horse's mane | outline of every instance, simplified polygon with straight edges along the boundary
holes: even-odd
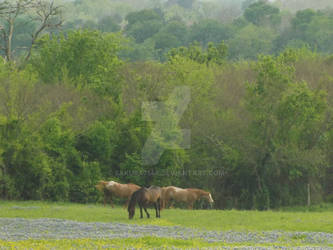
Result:
[[[207,192],[201,189],[193,188],[187,188],[187,190],[189,190],[201,195],[206,195],[210,193],[208,192]]]
[[[139,185],[132,183],[128,183],[127,185],[135,186],[136,187],[141,187]]]
[[[157,186],[153,186],[155,185],[151,186],[148,188],[151,189],[161,190],[161,187]]]

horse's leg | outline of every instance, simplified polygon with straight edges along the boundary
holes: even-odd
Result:
[[[172,199],[170,204],[169,207],[170,208],[174,208],[174,200]]]
[[[146,212],[147,218],[150,218],[150,216],[146,208],[146,206],[144,206],[144,211]]]
[[[158,217],[160,218],[160,214],[161,208],[160,203],[161,205],[160,201],[161,203],[161,199],[160,198],[158,199],[159,201],[157,205],[158,207],[158,214],[159,216]]]
[[[160,199],[159,203],[160,209],[163,209],[164,208],[164,204],[162,203],[164,203],[164,199]]]
[[[110,204],[113,209],[114,207],[114,205],[112,199],[112,195],[110,195]]]
[[[167,198],[162,201],[163,210],[164,208],[167,209],[168,208],[168,204],[170,200],[171,199]]]
[[[165,200],[164,199],[160,199],[160,209],[164,209],[164,204]]]
[[[127,198],[126,204],[125,202],[124,208],[128,207],[128,204],[130,200],[130,196],[128,200]]]
[[[140,211],[140,217],[142,220],[143,216],[142,209],[142,205],[140,204],[139,203]]]
[[[156,218],[158,218],[158,206],[156,201],[154,204],[154,205],[156,213]]]
[[[107,198],[108,198],[108,194],[106,190],[104,188],[103,192],[104,196],[104,208],[106,206]]]
[[[112,200],[112,193],[108,194],[108,195],[110,198],[110,204],[112,208],[114,208]]]
[[[166,208],[170,208],[168,209],[173,208],[174,208],[174,199],[170,198],[172,199],[169,199],[167,205],[166,203]]]
[[[191,209],[192,211],[193,207],[193,202],[190,202],[188,205],[188,209]]]

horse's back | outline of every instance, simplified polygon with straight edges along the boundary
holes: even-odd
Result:
[[[206,191],[201,189],[195,188],[187,188],[186,190],[189,192],[199,194],[208,194],[210,193]]]
[[[141,186],[139,186],[133,183],[129,183],[125,185],[129,185],[127,186],[129,187],[137,190],[141,188]]]
[[[149,190],[146,189],[148,188],[142,187],[137,190],[133,192],[133,196],[135,194],[141,193],[145,193]]]
[[[126,184],[118,183],[114,181],[110,181],[107,185],[106,188],[107,188],[115,195],[123,198],[130,197],[133,193],[135,191],[139,190],[141,187],[137,185],[132,183]]]
[[[173,186],[170,186],[163,188],[162,193],[162,198],[165,199],[171,199],[182,200],[182,198],[185,194],[186,190],[178,187]]]
[[[162,192],[162,188],[158,186],[151,186],[148,188],[149,196],[150,194],[150,199],[153,203],[154,202],[158,199],[161,198]]]
[[[147,189],[155,192],[161,192],[162,188],[158,186],[151,186]]]

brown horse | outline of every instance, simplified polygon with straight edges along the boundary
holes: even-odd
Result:
[[[151,218],[147,210],[147,206],[152,203],[153,203],[155,208],[156,214],[156,218],[160,218],[160,204],[161,192],[161,188],[156,186],[151,186],[150,188],[146,188],[144,187],[134,192],[131,197],[128,207],[129,219],[132,219],[135,213],[135,207],[136,203],[138,203],[140,208],[140,218],[143,218],[142,208],[144,208],[144,210],[147,216],[147,218]]]
[[[162,190],[162,199],[161,197],[162,208],[165,208],[169,201],[172,200],[178,202],[183,202],[187,204],[188,205],[188,209],[193,209],[193,205],[195,201],[200,199],[203,198],[207,200],[211,205],[214,201],[210,193],[200,189],[190,188],[184,189],[177,187],[171,186],[167,186],[169,187],[163,187]]]
[[[115,196],[121,198],[127,198],[127,201],[125,205],[126,207],[132,194],[137,190],[141,188],[140,186],[131,183],[127,184],[123,184],[112,181],[106,182],[108,181],[99,181],[95,187],[100,191],[104,193],[104,207],[106,203],[106,200],[109,196],[110,200],[110,204],[113,208],[114,206],[112,200],[112,196]]]

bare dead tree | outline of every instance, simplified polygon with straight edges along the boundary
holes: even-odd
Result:
[[[3,21],[0,25],[1,37],[2,43],[0,47],[0,48],[3,52],[6,61],[11,61],[12,59],[12,44],[14,29],[14,24],[17,17],[27,8],[31,5],[32,1],[33,0],[19,0],[15,2],[11,1],[4,1],[0,6],[0,16]]]
[[[58,28],[62,25],[63,21],[61,17],[61,6],[55,6],[54,4],[54,0],[48,2],[41,0],[37,0],[36,3],[35,10],[36,16],[35,20],[38,21],[39,25],[33,34],[31,34],[31,44],[29,48],[28,47],[28,52],[25,58],[25,63],[30,58],[31,54],[32,48],[38,38],[45,29],[53,29]]]
[[[13,50],[12,46],[13,38],[15,27],[15,22],[18,17],[23,15],[28,19],[26,23],[32,22],[37,24],[35,29],[31,34],[31,43],[26,47],[27,53],[24,59],[24,62],[28,61],[31,55],[31,51],[33,46],[38,38],[45,30],[50,29],[58,28],[62,25],[63,21],[61,17],[61,6],[55,6],[54,0],[49,1],[43,0],[6,0],[0,4],[0,18],[3,22],[0,22],[0,50],[4,56],[6,61],[13,61]]]

